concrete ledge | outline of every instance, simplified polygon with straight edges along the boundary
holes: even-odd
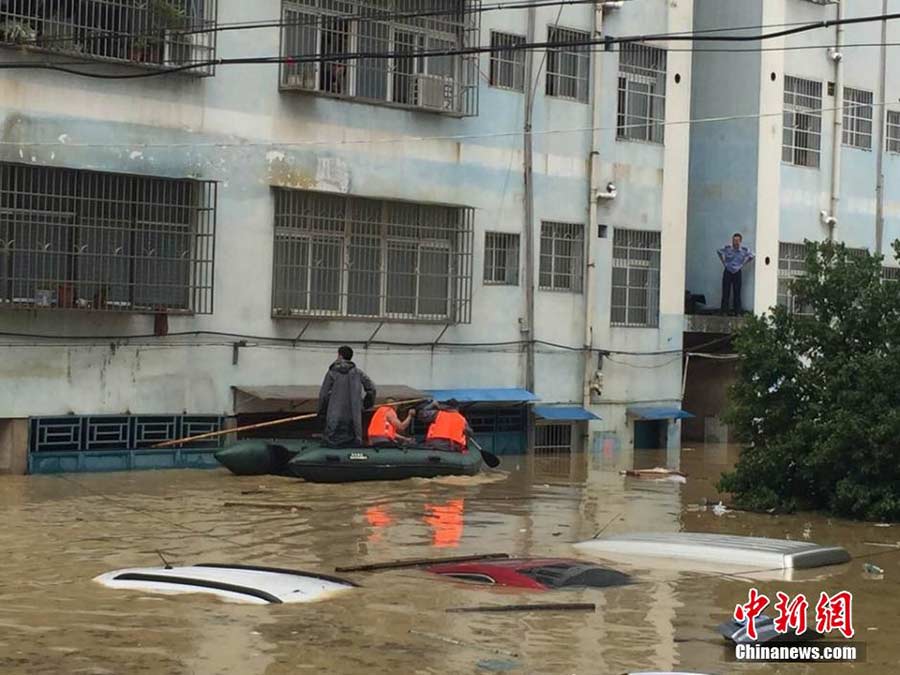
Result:
[[[737,317],[721,315],[701,315],[685,315],[685,332],[694,333],[727,334],[732,334],[737,329],[746,323],[748,317],[742,316]]]

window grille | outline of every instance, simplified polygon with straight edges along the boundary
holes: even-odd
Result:
[[[277,317],[347,317],[464,323],[470,322],[472,265],[473,209],[352,197],[276,188],[275,251],[273,290],[273,315]]]
[[[790,164],[818,168],[820,164],[822,109],[822,83],[790,76],[785,76],[783,127],[783,161]]]
[[[518,285],[519,275],[519,234],[488,232],[485,235],[485,252],[484,283],[496,285]]]
[[[569,453],[572,448],[572,441],[574,424],[570,423],[563,424],[537,424],[534,428],[534,450],[535,456],[553,456],[562,453]]]
[[[404,0],[397,2],[386,0],[283,0],[281,50],[283,57],[322,59],[281,64],[281,89],[310,91],[344,98],[385,103],[464,116],[477,115],[478,93],[478,54],[421,56],[422,52],[450,51],[479,46],[480,42],[480,0]],[[353,54],[366,54],[358,58],[349,58]]]
[[[843,144],[850,147],[868,150],[872,149],[873,111],[873,92],[844,87],[843,100],[844,105],[843,116]]]
[[[590,61],[590,44],[579,45],[571,43],[588,42],[590,38],[588,33],[550,25],[548,29],[548,43],[563,43],[569,45],[547,49],[546,84],[545,95],[583,102],[588,102],[589,93]]]
[[[539,288],[543,290],[566,291],[579,293],[582,291],[584,258],[584,225],[574,223],[542,222],[541,229]]]
[[[808,316],[812,314],[812,309],[802,305],[791,287],[792,281],[804,275],[806,270],[805,265],[807,248],[805,244],[779,242],[779,262],[777,296],[777,305],[785,307],[794,314]],[[847,253],[851,256],[860,257],[868,255],[868,250],[864,248],[848,248]]]
[[[886,130],[887,146],[887,151],[893,153],[900,153],[900,111],[889,111],[887,113],[887,126]]]
[[[629,43],[622,46],[620,53],[619,73],[617,134],[620,139],[645,141],[664,144],[665,124],[667,54],[665,50],[639,44]]]
[[[64,452],[141,449],[166,441],[218,431],[224,428],[224,418],[216,416],[165,416],[161,415],[147,416],[111,415],[77,416],[72,415],[61,417],[30,418],[29,450],[34,453],[47,452]],[[195,441],[174,447],[194,448],[219,447],[224,437],[214,437]]]
[[[882,271],[882,279],[886,281],[895,281],[900,280],[900,268],[894,267],[883,266]]]
[[[524,92],[525,49],[513,49],[525,44],[524,36],[491,31],[491,46],[493,50],[490,55],[490,64],[489,81],[492,86]]]
[[[215,230],[216,186],[214,182],[140,176],[0,163],[0,307],[210,314],[213,310],[213,257]]]
[[[660,271],[661,259],[661,234],[656,232],[621,229],[617,228],[614,233],[613,252],[611,316],[611,325],[631,327],[658,327],[659,322]]]
[[[40,2],[36,0],[6,0],[0,3],[0,43],[24,45],[44,50],[115,62],[130,62],[148,66],[172,68],[198,63],[198,67],[179,71],[195,75],[212,75],[216,49],[217,0],[91,0],[55,0],[51,2]]]

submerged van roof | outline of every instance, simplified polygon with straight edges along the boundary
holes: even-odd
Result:
[[[832,546],[821,546],[814,543],[732,535],[681,532],[677,533],[640,533],[624,534],[581,542],[575,545],[581,551],[602,556],[609,555],[641,558],[645,557],[693,560],[709,563],[759,569],[810,569],[849,562],[850,556],[844,548]]]

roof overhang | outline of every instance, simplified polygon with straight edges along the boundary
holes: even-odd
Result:
[[[313,412],[317,411],[320,385],[287,385],[245,386],[233,386],[235,414],[280,413],[296,413]],[[389,397],[399,401],[407,401],[430,398],[425,392],[403,385],[388,385],[376,384],[377,395],[376,402],[382,402]]]

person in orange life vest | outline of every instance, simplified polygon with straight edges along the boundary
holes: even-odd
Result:
[[[396,410],[395,399],[389,397],[384,404],[376,409],[371,419],[368,429],[368,445],[376,447],[396,447],[400,445],[414,442],[411,438],[401,434],[407,430],[413,419],[415,413],[413,409],[409,410],[404,420],[400,421]]]
[[[419,418],[426,423],[430,423],[426,436],[425,446],[436,450],[458,452],[467,452],[468,438],[474,438],[474,433],[465,418],[458,410],[459,406],[457,400],[451,399],[442,404],[433,403],[419,414]]]

